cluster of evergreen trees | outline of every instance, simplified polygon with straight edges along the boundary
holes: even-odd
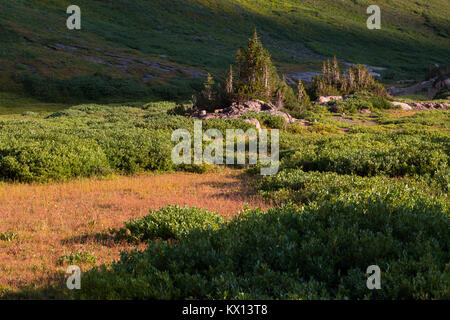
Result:
[[[204,109],[209,109],[219,106],[228,105],[235,101],[247,101],[253,99],[258,99],[273,103],[280,108],[296,109],[310,105],[310,101],[301,81],[299,79],[297,97],[294,91],[286,82],[285,76],[282,80],[278,75],[276,68],[272,63],[270,53],[263,47],[255,30],[253,37],[249,40],[247,48],[240,47],[236,55],[236,62],[234,67],[230,66],[225,82],[217,86],[212,76],[208,74],[203,90],[200,95],[195,97],[195,105]]]
[[[316,98],[320,96],[329,96],[346,95],[361,91],[367,91],[382,96],[386,96],[387,92],[383,86],[375,80],[371,73],[364,67],[359,64],[348,69],[347,73],[341,73],[336,57],[334,57],[332,61],[328,60],[322,64],[322,77],[317,76],[313,78],[311,93]]]
[[[273,103],[278,107],[298,111],[304,110],[311,106],[310,99],[308,93],[315,98],[322,96],[346,95],[361,91],[368,91],[379,95],[386,96],[386,91],[383,86],[376,81],[368,70],[360,65],[354,66],[345,73],[340,72],[339,65],[336,58],[331,61],[324,62],[322,68],[322,77],[317,76],[313,78],[312,84],[307,90],[299,78],[296,93],[287,83],[284,75],[281,80],[271,60],[270,54],[262,45],[255,30],[253,37],[249,40],[247,49],[242,47],[237,51],[235,66],[230,66],[225,82],[217,85],[212,76],[208,74],[202,92],[194,98],[194,103],[197,108],[210,109],[227,106],[236,101],[247,101],[253,99],[258,99]]]

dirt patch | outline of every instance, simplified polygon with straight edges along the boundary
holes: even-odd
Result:
[[[64,273],[67,266],[59,263],[60,256],[80,250],[89,252],[97,257],[97,265],[118,259],[120,251],[135,247],[124,243],[115,243],[108,235],[108,228],[119,228],[125,221],[146,215],[150,209],[158,209],[169,204],[177,204],[183,206],[194,206],[219,212],[228,218],[234,215],[248,203],[251,208],[259,207],[267,208],[263,201],[253,190],[249,184],[248,177],[244,176],[242,171],[227,169],[209,174],[196,174],[180,173],[149,176],[121,177],[107,180],[89,179],[64,183],[56,183],[44,185],[10,184],[0,185],[0,215],[2,219],[0,233],[10,231],[17,234],[18,238],[12,241],[0,241],[0,297],[14,291],[26,288],[40,287],[49,283],[60,288],[64,288]],[[82,271],[90,269],[92,265],[80,264]]]

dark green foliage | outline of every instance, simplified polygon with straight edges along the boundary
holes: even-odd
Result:
[[[345,200],[369,193],[386,194],[413,194],[416,196],[420,196],[432,198],[441,197],[444,201],[448,201],[446,188],[434,188],[429,186],[434,184],[418,179],[408,179],[390,178],[385,176],[367,177],[362,177],[355,175],[344,175],[332,172],[319,172],[313,171],[307,172],[289,169],[290,170],[284,170],[273,176],[264,177],[258,184],[258,188],[263,196],[267,199],[277,204],[289,202],[291,201],[297,204],[307,204],[314,202]],[[444,178],[444,172],[441,172],[439,178]]]
[[[83,263],[91,264],[95,264],[97,260],[97,257],[91,253],[87,251],[78,251],[78,250],[75,252],[70,252],[72,253],[66,255],[62,255],[59,259],[59,263],[62,265],[75,265]]]
[[[449,96],[450,98],[450,89],[445,87],[443,88],[435,95],[434,99],[448,99]]]
[[[253,129],[255,128],[253,124],[247,122],[242,119],[216,119],[212,118],[214,119],[209,119],[203,122],[202,127],[203,130],[214,129],[216,129],[220,131],[225,138],[226,134],[226,130],[229,129],[243,129],[241,130],[246,131],[249,129]]]
[[[276,129],[283,129],[285,128],[287,124],[285,118],[282,116],[265,113],[261,112],[261,113],[251,111],[246,113],[240,118],[245,119],[250,119],[254,118],[258,120],[262,126],[269,128]]]
[[[333,112],[344,113],[348,114],[351,113],[355,113],[364,109],[374,111],[376,111],[399,108],[392,104],[389,100],[382,96],[377,96],[371,93],[365,92],[359,92],[343,100],[339,100],[336,102],[330,102],[329,107]]]
[[[19,238],[18,234],[10,231],[6,231],[8,232],[4,232],[0,233],[0,241],[3,241],[10,242],[15,240]]]
[[[55,135],[49,134],[44,136],[32,138],[10,137],[6,140],[0,140],[0,175],[2,179],[25,182],[38,181],[61,180],[65,180],[81,176],[105,175],[110,171],[110,166],[104,151],[92,140],[88,139],[80,139],[75,137]]]
[[[311,102],[309,97],[304,87],[301,79],[299,77],[298,81],[297,90],[297,101],[300,106],[304,109],[307,109],[311,108]]]
[[[189,208],[175,205],[162,208],[157,211],[150,211],[149,215],[126,222],[124,227],[118,230],[113,229],[109,232],[114,236],[116,240],[139,241],[145,241],[157,239],[167,240],[169,239],[178,240],[187,235],[194,230],[217,230],[223,222],[223,218],[217,213],[203,210],[193,207]]]
[[[211,169],[207,166],[185,166],[177,167],[171,160],[172,147],[176,144],[170,140],[174,130],[185,129],[192,133],[195,119],[177,115],[168,114],[177,104],[173,103],[161,102],[159,103],[137,103],[142,107],[132,107],[116,105],[80,105],[45,116],[33,115],[25,115],[0,121],[0,179],[4,180],[25,182],[59,180],[66,180],[78,177],[101,176],[112,173],[133,174],[145,171],[192,170],[200,172]],[[202,122],[203,131],[210,129],[218,129],[226,139],[226,129],[241,129],[245,132],[255,126],[241,119],[210,119]]]
[[[450,64],[445,64],[447,65],[436,66],[430,67],[427,74],[427,79],[437,78],[438,82],[440,79],[441,81],[446,79],[450,77]]]
[[[236,60],[237,79],[236,84],[237,100],[243,101],[253,99],[265,99],[269,100],[274,97],[274,93],[279,85],[280,80],[276,72],[276,68],[272,65],[270,54],[262,45],[255,30],[253,38],[249,40],[247,49],[241,48],[237,51]]]
[[[105,152],[112,167],[116,170],[123,173],[137,173],[147,170],[169,170],[175,168],[170,158],[171,152],[173,146],[170,140],[171,134],[170,132],[159,130],[147,130],[136,128],[132,128],[118,132],[113,129],[105,130],[99,137],[98,143]]]
[[[372,176],[383,174],[391,176],[420,175],[428,174],[432,176],[439,171],[448,167],[449,161],[448,142],[439,142],[429,138],[421,138],[414,136],[392,134],[388,135],[360,134],[355,134],[350,136],[316,138],[303,140],[299,149],[295,153],[285,156],[282,160],[282,167],[301,169],[305,171],[329,171],[344,174],[356,174],[362,176]]]
[[[372,105],[374,110],[381,110],[394,109],[399,107],[396,107],[388,100],[384,97],[380,96],[376,96],[374,97],[368,98],[368,100]]]
[[[23,86],[24,92],[28,95],[47,101],[64,102],[105,101],[112,98],[128,99],[132,99],[148,97],[166,99],[181,99],[189,97],[197,81],[192,81],[172,79],[165,85],[156,85],[148,87],[129,79],[113,78],[109,76],[99,74],[80,76],[63,80],[59,80],[42,77],[36,74],[24,74],[17,77],[17,81]]]
[[[216,230],[192,230],[176,244],[152,242],[147,250],[123,253],[119,262],[83,273],[83,288],[72,293],[74,298],[91,299],[448,299],[449,224],[448,211],[442,204],[400,194],[380,196],[375,194],[350,201],[327,201],[300,209],[292,206],[286,206],[267,211],[246,211]],[[366,268],[374,263],[382,269],[382,290],[368,290],[366,286]]]
[[[86,176],[101,176],[114,172],[127,174],[140,172],[144,170],[169,170],[174,168],[170,156],[173,145],[171,141],[171,126],[176,124],[168,121],[172,118],[179,119],[179,126],[188,126],[191,122],[186,118],[168,117],[150,120],[142,117],[143,110],[129,107],[112,107],[93,105],[83,105],[50,115],[45,120],[41,117],[25,117],[9,120],[3,120],[0,124],[0,176],[2,180],[9,180],[26,182],[37,181],[64,180]]]
[[[338,101],[334,104],[331,105],[331,109],[336,112],[341,113],[355,113],[358,111],[365,109],[373,109],[373,105],[367,100],[355,97],[350,97],[350,98],[343,100]]]
[[[245,101],[256,99],[273,102],[280,108],[285,107],[291,110],[298,109],[309,104],[309,98],[303,89],[301,105],[292,88],[288,86],[284,77],[281,81],[276,69],[271,60],[270,53],[263,47],[255,29],[253,37],[248,40],[248,48],[241,47],[236,54],[236,61],[234,69],[236,72],[236,80],[231,65],[226,77],[226,81],[217,88],[214,87],[214,80],[209,73],[203,90],[196,98],[196,107],[198,108],[211,110],[218,106],[227,106],[233,101]]]

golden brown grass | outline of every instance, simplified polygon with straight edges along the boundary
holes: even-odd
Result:
[[[205,209],[217,211],[228,217],[241,210],[246,203],[251,207],[266,207],[261,198],[254,194],[248,183],[248,177],[240,171],[224,170],[218,172],[203,174],[176,173],[149,176],[119,177],[105,180],[97,179],[89,179],[69,182],[38,185],[16,184],[0,184],[0,233],[10,231],[17,234],[18,238],[12,241],[0,241],[0,296],[8,297],[13,293],[49,285],[61,288],[64,284],[64,273],[67,266],[59,263],[60,256],[79,250],[87,251],[97,257],[97,265],[117,259],[121,250],[132,248],[128,243],[116,243],[107,236],[100,238],[96,235],[102,234],[107,235],[108,229],[121,227],[124,221],[148,214],[149,209],[156,209],[171,204],[186,206],[197,206]],[[93,267],[88,264],[81,264],[82,271]]]
[[[394,116],[400,117],[404,117],[411,116],[417,113],[419,111],[417,110],[407,110],[396,109],[392,110],[387,110],[387,114],[388,113]]]

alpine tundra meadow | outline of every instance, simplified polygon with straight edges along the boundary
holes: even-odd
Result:
[[[134,300],[144,300],[168,319],[241,318],[281,319],[284,312],[298,312],[315,300],[450,300],[450,17],[449,0],[215,0],[122,0],[118,1],[0,0],[0,300]]]

